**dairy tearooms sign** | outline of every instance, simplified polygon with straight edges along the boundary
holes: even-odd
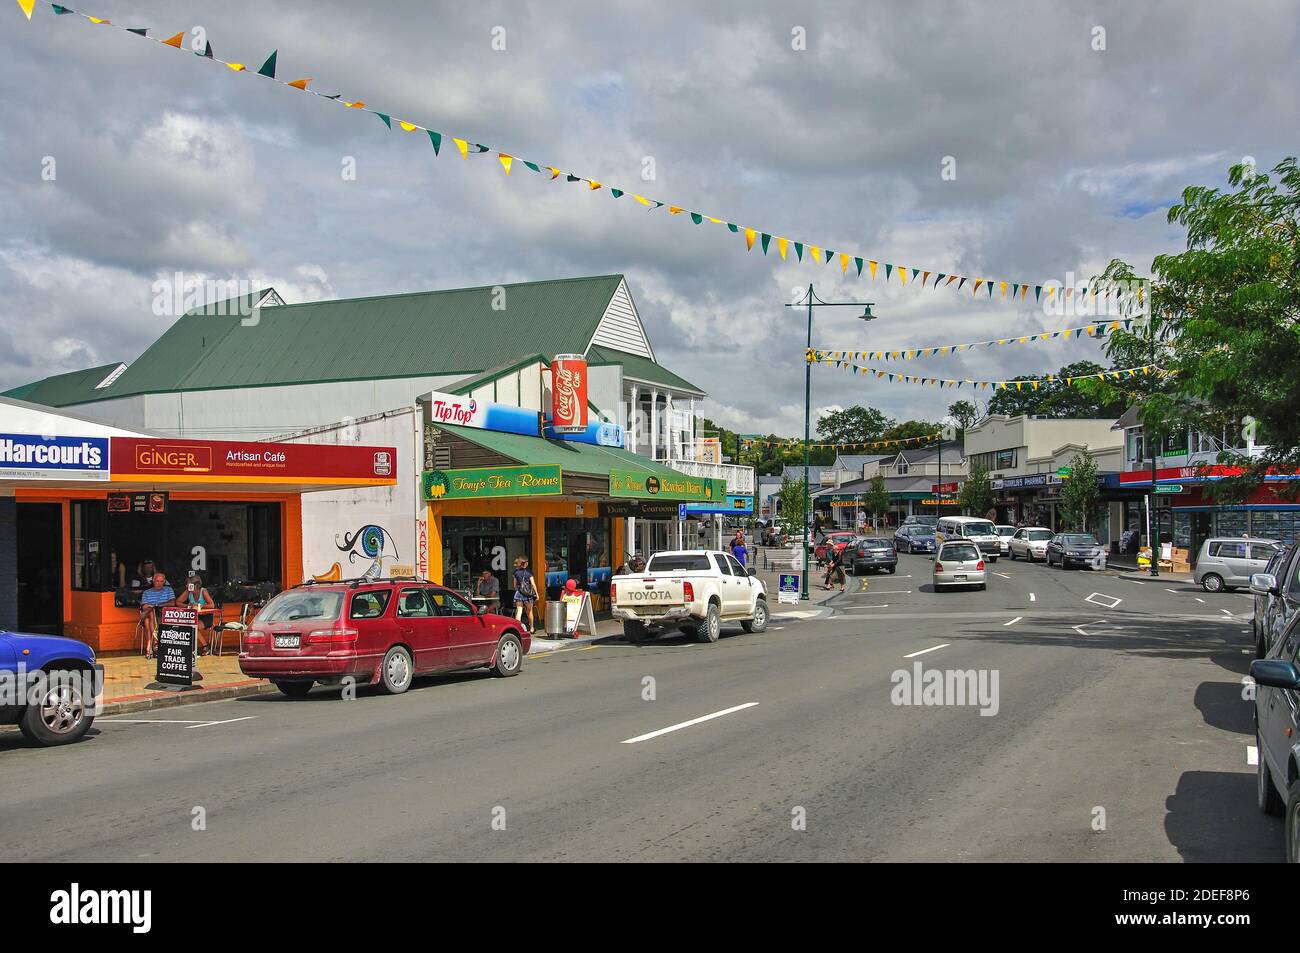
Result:
[[[611,497],[619,497],[645,499],[661,499],[691,502],[714,502],[726,500],[726,485],[724,480],[694,477],[683,474],[668,474],[639,471],[612,469],[609,476]]]

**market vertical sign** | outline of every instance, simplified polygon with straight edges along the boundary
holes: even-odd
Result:
[[[81,481],[109,481],[109,439],[105,437],[51,436],[11,433],[0,433],[0,480],[38,480],[59,479]]]
[[[610,496],[643,499],[660,499],[690,502],[720,502],[725,504],[727,497],[725,479],[694,477],[679,473],[667,474],[630,470],[612,469],[609,476],[610,486]]]
[[[424,471],[422,478],[423,498],[427,501],[561,495],[563,491],[561,467],[557,465],[537,465],[435,470]]]

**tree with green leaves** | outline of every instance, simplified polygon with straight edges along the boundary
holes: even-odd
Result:
[[[954,402],[948,408],[948,413],[957,423],[960,433],[964,434],[965,430],[977,422],[980,416],[975,404],[969,400],[962,399]]]
[[[876,473],[871,479],[868,489],[863,495],[863,500],[866,510],[872,514],[874,526],[880,518],[884,517],[888,514],[892,500],[883,475]]]
[[[803,480],[784,479],[777,500],[778,511],[777,520],[783,531],[792,539],[796,537],[802,540],[805,524],[805,484]]]
[[[863,443],[877,440],[895,422],[876,409],[859,405],[854,405],[847,408],[824,414],[816,422],[816,432],[820,441],[838,443]]]
[[[882,435],[882,439],[892,440],[905,439],[932,435],[940,431],[943,427],[937,423],[925,421],[911,420],[891,425]],[[881,448],[886,450],[891,448]]]
[[[1067,385],[1062,381],[1042,384],[1036,389],[1027,383],[1019,388],[1012,386],[996,391],[989,401],[989,414],[1041,416],[1056,419],[1079,418],[1116,418],[1125,411],[1130,399],[1127,392],[1133,388],[1133,379],[1125,378],[1125,384],[1111,389],[1095,389],[1086,385],[1101,382],[1087,379],[1108,369],[1095,362],[1084,360],[1065,365],[1054,374],[1058,379],[1086,378]],[[1042,375],[1021,375],[1012,380],[1025,382],[1040,379]],[[1140,360],[1137,365],[1148,363]]]
[[[1095,459],[1089,451],[1085,450],[1074,456],[1070,464],[1071,473],[1062,486],[1060,493],[1060,511],[1066,528],[1087,532],[1096,525],[1102,507],[1101,492],[1098,482],[1098,472]]]
[[[962,506],[969,515],[984,517],[994,508],[994,495],[991,481],[987,469],[976,464],[971,467],[970,474],[960,488],[958,498]]]
[[[1206,490],[1222,502],[1240,501],[1272,471],[1291,473],[1300,468],[1300,280],[1300,168],[1294,155],[1277,164],[1269,175],[1239,163],[1229,169],[1229,191],[1201,186],[1188,187],[1168,214],[1168,220],[1187,228],[1187,250],[1154,258],[1153,279],[1143,305],[1153,316],[1146,338],[1148,356],[1154,344],[1158,363],[1167,373],[1142,401],[1141,420],[1148,433],[1176,432],[1186,428],[1228,437],[1217,462],[1243,467],[1243,475],[1206,484]],[[1136,277],[1128,264],[1115,260],[1101,277],[1101,284],[1133,282]],[[1250,457],[1236,449],[1245,437],[1268,447],[1263,453]],[[1283,481],[1282,493],[1300,494],[1300,481]],[[1141,346],[1115,335],[1111,346]]]

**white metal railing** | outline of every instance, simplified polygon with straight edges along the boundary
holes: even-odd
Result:
[[[726,481],[728,494],[753,494],[755,486],[755,468],[730,464],[714,464],[683,460],[675,460],[660,459],[659,462],[689,476],[722,479]]]

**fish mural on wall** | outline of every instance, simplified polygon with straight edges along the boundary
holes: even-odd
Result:
[[[336,534],[335,545],[340,552],[346,553],[349,564],[355,564],[359,559],[372,561],[362,574],[362,578],[375,579],[382,577],[384,559],[397,560],[399,556],[390,533],[379,525],[367,524],[351,534],[343,533],[341,538]],[[341,563],[336,561],[325,573],[312,576],[316,582],[334,582],[344,578]]]

